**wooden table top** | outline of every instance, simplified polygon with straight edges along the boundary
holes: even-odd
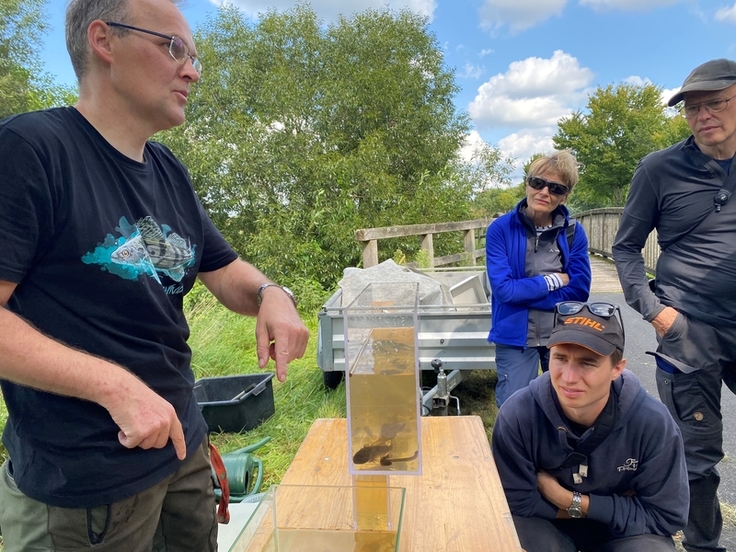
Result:
[[[399,550],[403,552],[467,552],[472,551],[515,552],[521,549],[481,419],[476,416],[454,416],[450,417],[421,417],[423,469],[422,476],[391,476],[388,483],[392,487],[405,487],[406,496]],[[353,483],[348,469],[347,444],[347,419],[316,419],[282,480],[283,485],[318,485],[345,486]]]

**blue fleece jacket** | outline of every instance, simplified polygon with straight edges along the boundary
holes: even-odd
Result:
[[[618,420],[610,434],[588,457],[588,475],[581,484],[574,484],[572,474],[579,468],[559,468],[574,447],[568,442],[577,440],[555,401],[549,372],[532,381],[528,387],[517,392],[504,403],[498,414],[492,436],[492,451],[512,514],[524,517],[555,518],[559,509],[544,498],[537,489],[537,473],[542,469],[557,479],[563,487],[590,495],[588,518],[607,524],[615,538],[645,534],[671,535],[684,527],[687,521],[689,500],[688,479],[680,431],[663,404],[647,394],[634,374],[625,369],[612,385],[612,391],[618,403]],[[592,434],[591,427],[579,439],[584,440]]]
[[[567,300],[588,301],[591,282],[591,273],[587,237],[581,225],[576,227],[572,248],[567,244],[566,229],[570,223],[569,212],[564,205],[560,205],[555,212],[564,215],[565,221],[558,233],[557,240],[563,262],[562,272],[567,273],[570,278],[569,284],[557,290],[550,292],[543,275],[527,277],[525,271],[526,248],[528,239],[527,231],[521,220],[520,209],[526,206],[526,200],[522,200],[512,211],[498,218],[488,227],[486,239],[486,266],[491,288],[492,323],[488,341],[509,346],[526,346],[527,340],[529,309],[553,310],[556,303]]]

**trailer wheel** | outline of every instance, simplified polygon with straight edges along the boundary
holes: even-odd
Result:
[[[341,382],[343,378],[344,373],[341,371],[329,371],[327,372],[323,372],[323,380],[325,388],[329,390],[334,390],[338,387]]]

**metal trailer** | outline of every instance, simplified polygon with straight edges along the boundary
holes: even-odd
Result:
[[[455,301],[454,305],[418,305],[418,336],[419,366],[422,373],[431,371],[437,375],[437,385],[428,390],[423,390],[423,414],[434,413],[446,414],[450,400],[455,398],[458,414],[460,410],[459,400],[449,393],[473,370],[495,370],[495,346],[486,340],[491,326],[490,307],[490,288],[484,267],[467,267],[463,268],[427,270],[421,272],[447,285]],[[338,289],[323,306],[318,316],[318,331],[317,362],[322,371],[325,386],[330,389],[336,388],[343,378],[345,369],[343,308],[341,304],[342,291]]]

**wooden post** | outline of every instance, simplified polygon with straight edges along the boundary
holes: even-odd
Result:
[[[471,266],[476,266],[475,245],[475,229],[469,229],[465,232],[464,239],[464,249],[466,253],[469,253],[470,263]]]
[[[378,264],[378,245],[377,240],[373,239],[368,241],[363,242],[363,268],[368,268],[374,266]]]
[[[429,263],[430,267],[434,267],[433,235],[434,234],[426,234],[421,236],[421,249],[427,251],[428,255]]]

